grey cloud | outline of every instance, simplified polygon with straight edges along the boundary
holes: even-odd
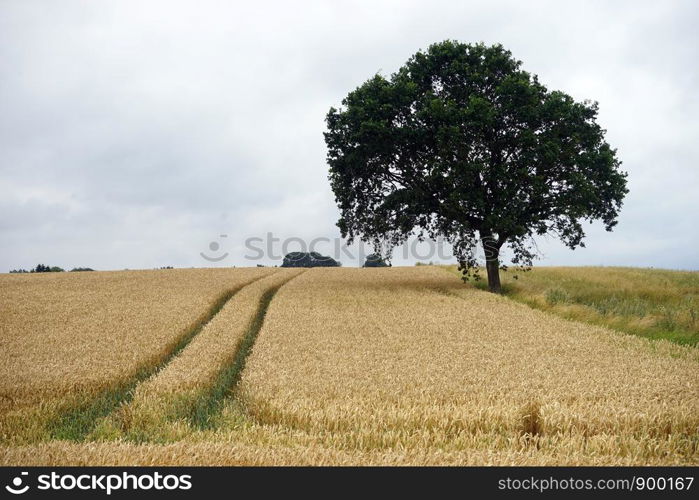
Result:
[[[66,267],[82,265],[103,268],[210,265],[198,255],[210,242],[228,233],[225,243],[232,256],[220,265],[245,264],[243,240],[272,231],[282,237],[337,237],[337,212],[328,183],[322,134],[327,110],[374,73],[390,74],[417,50],[444,38],[505,44],[545,85],[600,102],[600,119],[629,172],[630,191],[617,230],[608,234],[595,224],[588,231],[587,248],[572,252],[551,241],[540,240],[545,264],[607,264],[699,268],[696,194],[699,190],[696,117],[699,113],[696,24],[699,10],[693,2],[368,2],[284,2],[257,4],[210,1],[178,2],[7,1],[0,4],[0,269],[31,266],[41,261]],[[398,256],[397,263],[413,263]]]

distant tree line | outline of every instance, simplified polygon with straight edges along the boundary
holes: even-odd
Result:
[[[42,264],[38,264],[37,266],[33,268],[28,271],[28,270],[22,268],[10,270],[10,273],[37,273],[60,272],[64,272],[65,270],[58,266],[50,266]],[[70,270],[70,272],[77,272],[94,271],[94,269],[87,267],[77,267]]]

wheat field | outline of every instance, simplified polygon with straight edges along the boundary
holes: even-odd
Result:
[[[125,383],[155,367],[186,342],[197,327],[201,326],[230,295],[253,281],[269,274],[273,269],[198,269],[139,271],[30,275],[0,275],[0,340],[3,358],[0,367],[0,434],[3,439],[16,439],[25,434],[34,436],[46,433],[45,422],[71,406],[78,406],[108,391],[118,391]]]
[[[171,270],[159,272],[97,273],[30,282],[1,277],[3,305],[1,335],[3,366],[13,362],[14,372],[6,371],[28,391],[36,386],[38,395],[21,400],[23,412],[7,404],[0,413],[3,424],[0,463],[7,465],[361,464],[670,465],[699,464],[699,348],[627,335],[599,326],[571,321],[462,284],[454,273],[432,266],[409,268],[362,269],[318,268],[301,271],[274,269]],[[133,380],[127,391],[116,392],[106,412],[91,412],[85,407],[55,407],[76,419],[89,415],[90,426],[83,433],[24,432],[10,416],[21,412],[26,427],[45,429],[46,414],[28,411],[49,401],[69,399],[76,389],[120,380]],[[91,304],[111,303],[112,316],[86,311],[79,330],[69,313]],[[191,331],[191,339],[175,353],[166,347],[184,331]],[[133,379],[144,361],[155,369]],[[13,395],[14,385],[3,379],[3,391]],[[56,381],[45,374],[60,365]],[[101,346],[95,340],[106,336],[111,346]],[[61,350],[50,350],[51,343],[64,345]],[[129,353],[112,354],[128,347]]]
[[[129,404],[123,406],[100,425],[97,435],[103,434],[119,436],[123,433],[137,439],[147,440],[159,435],[164,439],[175,439],[187,434],[191,428],[191,420],[205,418],[209,405],[217,400],[217,392],[225,391],[232,382],[225,375],[226,367],[231,365],[246,333],[255,321],[260,304],[268,293],[276,290],[292,278],[299,274],[299,270],[286,269],[265,277],[245,287],[225,304],[221,310],[183,350],[165,367],[136,387],[133,398]]]

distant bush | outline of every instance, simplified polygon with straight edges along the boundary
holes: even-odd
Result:
[[[174,269],[174,267],[172,266],[165,266],[163,267],[158,268],[162,270]]]
[[[415,266],[430,266],[434,265],[434,263],[433,261],[425,262],[417,261],[415,264]]]
[[[70,273],[71,272],[83,272],[94,271],[94,269],[87,267],[78,267],[71,269]]]
[[[390,267],[380,255],[376,254],[372,254],[367,257],[363,267]]]
[[[30,273],[35,273],[58,272],[64,272],[64,269],[60,267],[56,266],[49,266],[41,264],[38,264],[36,267],[30,270]]]
[[[25,269],[19,268],[21,269],[15,269],[8,271],[11,273],[28,273],[30,272]]]
[[[291,252],[285,256],[281,267],[302,267],[306,268],[313,267],[340,267],[341,263],[328,256],[324,256],[316,252]]]
[[[565,290],[558,288],[553,288],[546,291],[546,300],[549,304],[553,305],[560,304],[565,304],[571,302],[571,297],[569,293]]]

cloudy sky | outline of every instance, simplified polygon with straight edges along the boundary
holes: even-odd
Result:
[[[325,112],[375,72],[390,75],[416,51],[442,39],[503,44],[550,88],[600,102],[600,121],[629,174],[629,193],[616,231],[607,234],[599,225],[589,226],[587,248],[570,251],[553,241],[539,240],[543,265],[623,265],[699,269],[699,155],[697,148],[699,105],[699,8],[695,2],[463,2],[445,1],[356,2],[56,1],[0,0],[0,272],[41,262],[64,267],[85,266],[103,269],[270,264],[270,255],[258,261],[245,258],[261,254],[245,247],[246,238],[260,238],[247,246],[265,248],[269,232],[281,241],[269,242],[274,255],[286,239],[338,238],[337,211],[327,180],[323,133]],[[416,258],[398,251],[395,264],[412,264]],[[317,250],[334,253],[333,242],[316,245]],[[228,256],[213,264],[200,254],[215,258]],[[285,250],[299,249],[293,239]],[[345,256],[345,265],[357,265]]]

